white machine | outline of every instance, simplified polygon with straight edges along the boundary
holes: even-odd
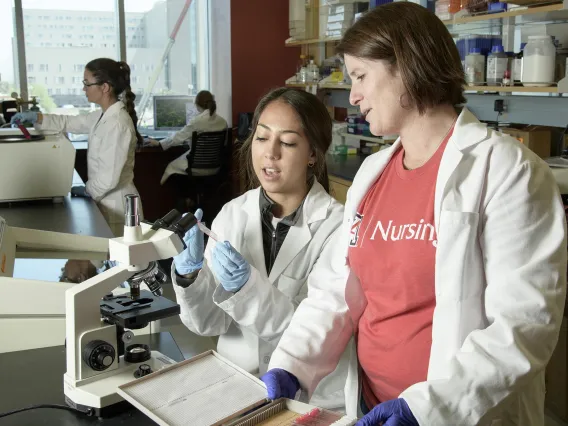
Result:
[[[4,276],[0,276],[0,290],[3,294],[16,295],[17,299],[7,297],[21,309],[27,297],[36,299],[36,310],[42,300],[46,300],[52,314],[60,313],[62,299],[65,306],[66,372],[64,376],[64,391],[67,404],[86,413],[104,417],[129,406],[117,393],[118,386],[174,363],[170,358],[144,345],[132,344],[133,330],[143,328],[150,322],[179,314],[179,305],[161,296],[161,285],[167,277],[157,267],[157,260],[170,258],[184,251],[183,234],[198,222],[191,213],[183,217],[175,210],[153,224],[139,223],[137,195],[128,195],[126,199],[126,223],[123,237],[110,240],[64,234],[3,227],[4,242],[0,241],[0,267],[3,262]],[[73,247],[77,249],[83,245],[83,251],[71,253],[72,258],[98,258],[109,249],[109,258],[116,261],[118,265],[79,284],[52,283],[41,281],[28,282],[10,277],[15,256],[27,247],[36,257],[42,248],[52,253],[53,258],[59,258]],[[111,293],[126,280],[130,286],[130,293]],[[11,304],[0,299],[0,320]],[[0,327],[0,340],[7,327]],[[144,283],[151,291],[139,290]],[[28,313],[33,316],[31,308]]]
[[[31,136],[30,140],[26,139],[20,130],[16,128],[1,128],[0,133],[0,180],[6,183],[0,186],[0,202],[40,199],[52,199],[58,201],[68,194],[72,185],[75,157],[75,148],[64,134],[58,133],[39,132],[33,129],[28,129]]]

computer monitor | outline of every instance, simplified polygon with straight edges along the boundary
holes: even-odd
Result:
[[[153,96],[154,106],[154,130],[180,130],[190,122],[198,113],[194,103],[196,97],[188,96],[166,96]]]

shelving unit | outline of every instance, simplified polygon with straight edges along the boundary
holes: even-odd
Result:
[[[389,145],[393,142],[388,142],[381,138],[377,137],[360,135],[361,134],[352,134],[345,132],[341,132],[340,136],[347,139],[358,140],[364,140],[362,141],[370,142],[382,145]]]
[[[330,37],[332,38],[312,39],[289,41],[285,42],[285,46],[288,47],[293,47],[313,44],[324,43],[337,42],[341,40],[341,37]]]
[[[544,14],[561,11],[564,11],[564,6],[562,3],[556,4],[541,6],[529,7],[519,7],[505,12],[480,14],[471,16],[461,17],[443,21],[444,24],[449,25],[465,24],[482,21],[487,21],[505,18],[509,18],[521,16]],[[553,20],[555,15],[545,16],[545,19]],[[562,16],[558,18],[566,18],[566,15]]]

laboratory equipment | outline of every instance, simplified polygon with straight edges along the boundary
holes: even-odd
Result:
[[[10,96],[14,99],[20,112],[22,111],[22,106],[25,105],[31,105],[30,110],[34,111],[39,112],[40,110],[36,96],[32,96],[32,100],[26,100],[22,98],[21,99],[17,93],[18,92],[12,92]]]
[[[465,64],[465,73],[466,83],[471,86],[477,85],[481,85],[485,84],[485,56],[481,54],[481,48],[472,48],[470,52],[466,57]]]
[[[108,256],[108,239],[81,235],[75,235],[13,227],[0,217],[0,292],[4,295],[0,300],[0,352],[9,352],[61,345],[65,338],[65,291],[77,285],[72,283],[60,282],[67,259],[77,259],[103,262]]]
[[[195,357],[167,367],[160,371],[151,373],[137,380],[133,380],[118,387],[118,394],[159,425],[176,426],[186,425],[199,426],[219,425],[232,426],[249,426],[271,424],[282,426],[291,426],[299,424],[311,426],[350,426],[355,424],[357,420],[297,401],[283,398],[273,401],[266,399],[266,387],[259,379],[241,369],[214,351],[209,351]]]
[[[66,319],[66,354],[67,370],[64,376],[64,391],[67,405],[102,416],[121,410],[125,405],[117,392],[118,386],[175,362],[158,352],[145,347],[127,345],[133,334],[127,330],[143,328],[150,322],[179,314],[179,305],[161,296],[161,283],[166,280],[165,274],[158,269],[156,261],[173,257],[185,249],[183,239],[184,233],[198,222],[190,212],[178,220],[179,214],[169,214],[162,219],[163,226],[157,227],[139,220],[137,195],[126,195],[124,237],[111,239],[109,243],[109,258],[117,262],[116,266],[66,291],[65,297]],[[125,281],[129,281],[130,293],[117,295],[110,293]],[[141,290],[141,284],[146,284],[151,291]]]
[[[184,127],[195,117],[199,114],[195,105],[195,97],[189,96],[154,96],[154,130],[171,130],[173,131],[180,130]]]
[[[529,40],[524,51],[522,73],[522,82],[524,86],[533,87],[543,87],[552,85],[554,83],[555,73],[556,49],[550,36],[546,35],[537,35],[535,36],[529,36]]]
[[[504,51],[503,46],[499,45],[493,47],[487,59],[487,81],[488,85],[494,85],[502,83],[508,63],[508,58]]]
[[[0,133],[0,183],[0,202],[16,201],[40,199],[54,199],[54,201],[62,201],[63,197],[67,195],[71,189],[75,162],[75,148],[63,133],[41,132],[33,129],[29,129],[31,140],[27,140],[20,130],[16,128],[1,128]]]
[[[521,43],[521,47],[519,52],[514,55],[512,63],[512,68],[511,72],[512,78],[515,84],[520,84],[522,79],[522,70],[523,60],[524,48],[526,45],[526,43]]]

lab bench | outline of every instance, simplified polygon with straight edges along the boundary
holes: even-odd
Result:
[[[93,200],[89,198],[72,197],[68,194],[61,203],[55,203],[50,200],[42,200],[5,203],[0,203],[0,217],[3,217],[10,226],[65,233],[102,237],[114,237],[102,214]],[[73,177],[73,185],[79,185],[84,184],[76,171]]]
[[[327,154],[326,159],[328,172],[330,195],[343,204],[345,204],[347,192],[359,168],[365,159],[365,156],[355,155],[335,155]]]
[[[0,399],[0,413],[40,404],[54,404],[65,405],[65,400],[63,388],[63,376],[66,370],[65,353],[64,345],[52,347],[4,353],[0,354],[0,364],[3,368],[0,392],[4,395]],[[55,426],[68,425],[99,425],[104,426],[119,425],[123,426],[134,425],[154,425],[155,423],[139,411],[133,408],[116,416],[100,420],[96,417],[91,417],[61,409],[45,408],[40,408],[11,415],[0,419],[0,426],[35,425]],[[173,338],[169,332],[154,333],[156,334],[136,336],[133,342],[148,344],[152,349],[160,352],[178,362],[183,361],[184,357]],[[191,353],[192,357],[199,353]]]

